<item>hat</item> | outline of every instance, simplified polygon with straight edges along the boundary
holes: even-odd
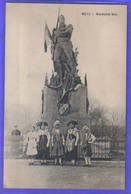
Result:
[[[48,126],[48,123],[46,122],[42,122],[42,125],[47,126]]]
[[[85,132],[89,131],[90,132],[91,131],[87,126],[83,126],[82,131]]]
[[[77,125],[78,123],[78,122],[74,120],[72,120],[68,122],[67,125],[68,127],[70,124]]]
[[[39,127],[41,127],[42,123],[43,122],[39,121],[35,124]]]
[[[54,126],[59,125],[60,125],[60,121],[58,120],[56,120],[54,124]]]

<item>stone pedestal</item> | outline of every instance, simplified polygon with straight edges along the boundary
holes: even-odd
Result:
[[[77,120],[78,122],[78,127],[81,128],[82,128],[83,125],[87,125],[88,119],[88,115],[86,114],[87,110],[87,90],[86,86],[82,85],[79,85],[79,86],[69,93],[69,100],[70,110],[68,114],[64,116],[60,115],[58,109],[58,105],[57,107],[58,102],[57,91],[49,88],[46,86],[45,85],[43,90],[44,94],[43,111],[43,113],[40,118],[40,120],[48,122],[50,132],[53,128],[53,125],[56,120],[60,120],[62,125],[61,128],[63,132],[64,133],[66,134],[68,129],[67,128],[66,124],[71,120]]]
[[[49,88],[46,86],[44,86],[44,100],[43,107],[44,105],[43,110],[44,110],[43,113],[45,116],[48,116],[52,118],[54,115],[58,115],[58,113],[59,115],[57,106],[58,102],[57,91],[55,90],[53,90]]]
[[[86,104],[87,94],[87,90],[85,86],[83,85],[77,87],[79,88],[73,91],[69,94],[69,101],[71,108],[70,107],[70,112],[73,113],[73,112],[76,113],[81,113],[86,114]]]

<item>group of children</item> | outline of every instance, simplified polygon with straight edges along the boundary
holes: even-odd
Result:
[[[26,135],[25,141],[27,145],[27,149],[26,153],[29,157],[29,165],[33,164],[35,159],[36,155],[38,155],[42,165],[46,164],[46,162],[49,157],[50,156],[55,159],[55,165],[60,164],[58,165],[62,165],[62,159],[64,155],[65,155],[68,160],[70,161],[70,165],[76,165],[77,155],[77,147],[79,142],[80,144],[82,153],[85,159],[86,166],[91,166],[91,154],[92,156],[91,144],[95,141],[95,137],[87,126],[82,127],[83,137],[81,141],[79,137],[79,132],[76,126],[77,126],[77,121],[72,121],[68,122],[67,127],[69,128],[67,134],[66,139],[64,136],[61,131],[61,124],[59,120],[55,120],[54,127],[51,133],[49,132],[48,127],[48,123],[46,122],[41,122],[39,126],[39,130],[37,132],[35,126],[30,126],[29,131]]]

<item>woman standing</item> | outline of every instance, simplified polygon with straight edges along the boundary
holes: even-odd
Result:
[[[29,131],[26,135],[26,137],[25,141],[27,144],[27,150],[26,155],[30,156],[29,157],[29,165],[33,164],[34,162],[35,157],[37,154],[37,144],[39,139],[37,133],[35,131],[35,126],[32,125],[29,129]]]
[[[38,132],[39,140],[38,144],[38,148],[39,158],[41,159],[41,163],[42,165],[47,163],[46,162],[46,161],[49,157],[49,148],[50,138],[50,134],[48,128],[48,123],[46,122],[41,122],[41,128]]]
[[[85,160],[86,166],[91,166],[91,160],[92,152],[91,145],[95,140],[96,139],[94,135],[92,134],[90,129],[86,126],[85,125],[82,129],[82,130],[84,133],[83,139],[81,144],[82,148],[82,152],[84,156]]]
[[[58,164],[58,162],[61,166],[62,164],[62,158],[64,154],[64,149],[63,147],[65,143],[64,137],[61,133],[60,125],[60,121],[58,119],[54,124],[54,129],[52,131],[52,152],[51,154],[53,158],[54,156],[55,160],[55,164]]]
[[[66,145],[67,155],[67,159],[71,161],[70,165],[76,165],[77,153],[77,148],[79,137],[78,130],[75,126],[77,125],[77,121],[70,121],[67,125],[69,128],[67,136]]]

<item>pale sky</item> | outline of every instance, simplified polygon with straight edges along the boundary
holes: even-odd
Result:
[[[51,32],[56,25],[58,12],[58,8],[61,7],[61,14],[65,15],[66,24],[72,24],[74,29],[71,40],[74,48],[78,47],[79,54],[78,57],[78,64],[79,74],[83,80],[85,73],[87,73],[88,90],[89,100],[90,101],[94,98],[98,100],[103,106],[106,106],[111,109],[123,109],[125,112],[126,90],[126,14],[127,16],[126,6],[118,5],[65,5],[53,4],[6,3],[6,43],[5,66],[5,125],[7,128],[11,127],[15,124],[22,125],[32,122],[36,122],[41,112],[41,91],[43,87],[45,74],[47,72],[50,76],[53,69],[53,64],[51,60],[50,49],[48,47],[48,53],[44,53],[44,26],[46,21]],[[110,13],[110,16],[104,15],[105,16],[96,15],[96,13]],[[83,11],[85,13],[91,15],[82,15]],[[116,16],[112,15],[112,13],[118,14]]]

